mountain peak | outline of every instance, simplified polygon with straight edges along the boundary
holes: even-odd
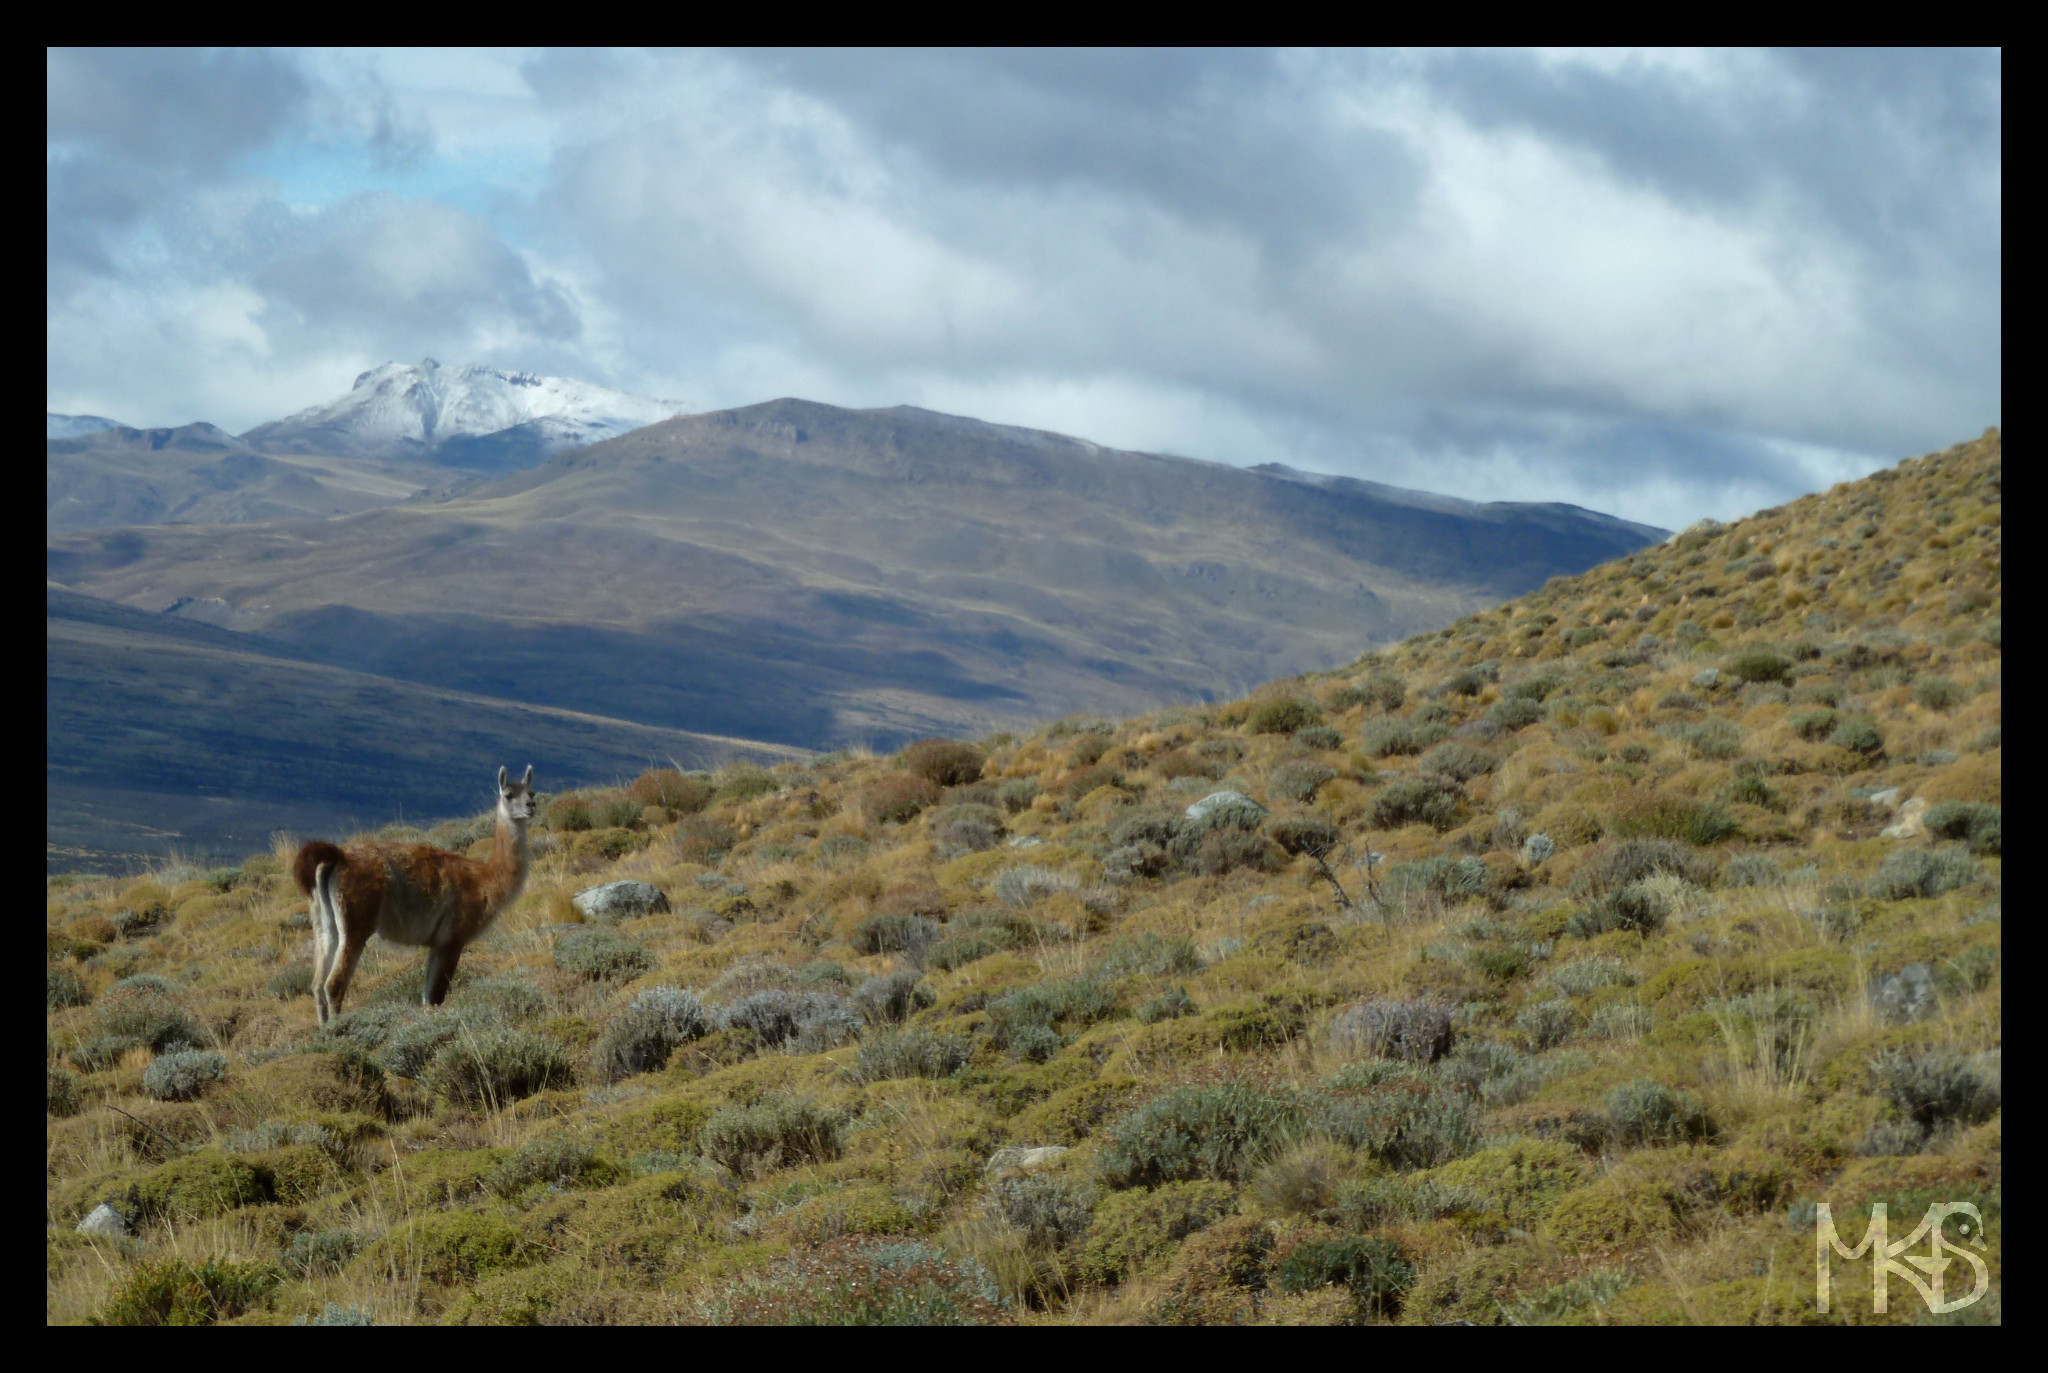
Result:
[[[645,397],[586,382],[473,363],[451,368],[427,357],[414,364],[391,362],[359,374],[346,395],[251,430],[242,437],[253,446],[277,452],[381,456],[430,457],[457,465],[502,470],[529,466],[557,452],[614,437],[677,414],[682,403]]]

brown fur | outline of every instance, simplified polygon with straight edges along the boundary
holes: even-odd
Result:
[[[424,844],[400,845],[362,841],[342,847],[318,841],[303,845],[293,864],[294,882],[311,897],[316,950],[315,985],[316,1014],[322,1024],[338,1013],[362,950],[373,933],[390,942],[429,949],[424,1004],[441,1005],[464,947],[484,933],[522,889],[529,869],[526,829],[533,803],[530,766],[523,781],[508,782],[504,768],[499,771],[499,801],[491,857],[482,861]]]

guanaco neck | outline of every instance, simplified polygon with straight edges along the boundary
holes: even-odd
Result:
[[[517,899],[528,876],[530,861],[526,820],[514,818],[501,809],[496,820],[492,858],[489,866],[488,895],[493,915]]]

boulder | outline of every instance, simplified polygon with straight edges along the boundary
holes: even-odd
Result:
[[[115,1237],[129,1235],[130,1227],[126,1218],[110,1204],[103,1202],[93,1209],[76,1227],[77,1233]]]
[[[1923,818],[1927,803],[1924,798],[1916,797],[1905,802],[1897,811],[1898,820],[1881,831],[1883,837],[1899,841],[1921,840],[1927,833]]]
[[[610,882],[578,892],[572,898],[572,904],[589,919],[616,921],[649,914],[668,913],[671,909],[668,899],[660,889],[646,882],[628,879]]]
[[[1070,1151],[1066,1146],[1025,1146],[1004,1148],[992,1155],[985,1168],[986,1173],[995,1174],[1016,1171],[1030,1171],[1050,1164]]]

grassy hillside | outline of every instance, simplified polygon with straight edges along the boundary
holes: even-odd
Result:
[[[1988,1221],[1991,1295],[1948,1320],[2001,1319],[2001,449],[1995,431],[1977,442],[1608,564],[1332,672],[1274,683],[1244,700],[875,756],[639,780],[631,792],[549,796],[532,887],[467,959],[447,1008],[417,1012],[418,954],[373,946],[347,1016],[323,1036],[312,1028],[304,911],[269,854],[217,872],[49,884],[48,1319],[440,1322],[793,1321],[1913,1323],[1928,1316],[1902,1282],[1875,1314],[1867,1267],[1837,1262],[1834,1314],[1814,1311],[1814,1205],[1825,1201],[1851,1244],[1879,1199],[1902,1238],[1932,1200],[1974,1202]],[[585,924],[569,896],[621,877],[654,883],[673,911]],[[102,1239],[72,1228],[105,1200],[136,1232]],[[436,832],[457,845],[482,835],[475,819]]]
[[[400,814],[441,816],[489,797],[493,762],[544,759],[558,779],[615,781],[663,760],[691,768],[745,760],[767,763],[802,755],[791,750],[420,686],[304,660],[274,641],[51,589],[46,594],[46,865],[50,871],[122,871],[173,852],[201,865],[235,861],[280,828],[305,834],[346,832]]]
[[[1218,464],[1107,450],[1071,439],[906,409],[863,411],[784,401],[660,423],[445,501],[419,502],[323,522],[199,530],[165,526],[51,538],[48,575],[66,587],[154,613],[183,596],[238,629],[252,629],[341,668],[657,725],[812,747],[899,744],[930,733],[979,732],[1075,711],[1122,714],[1166,701],[1228,698],[1282,674],[1325,665],[1641,546],[1663,532],[1565,506],[1463,503],[1341,480],[1318,483]]]

